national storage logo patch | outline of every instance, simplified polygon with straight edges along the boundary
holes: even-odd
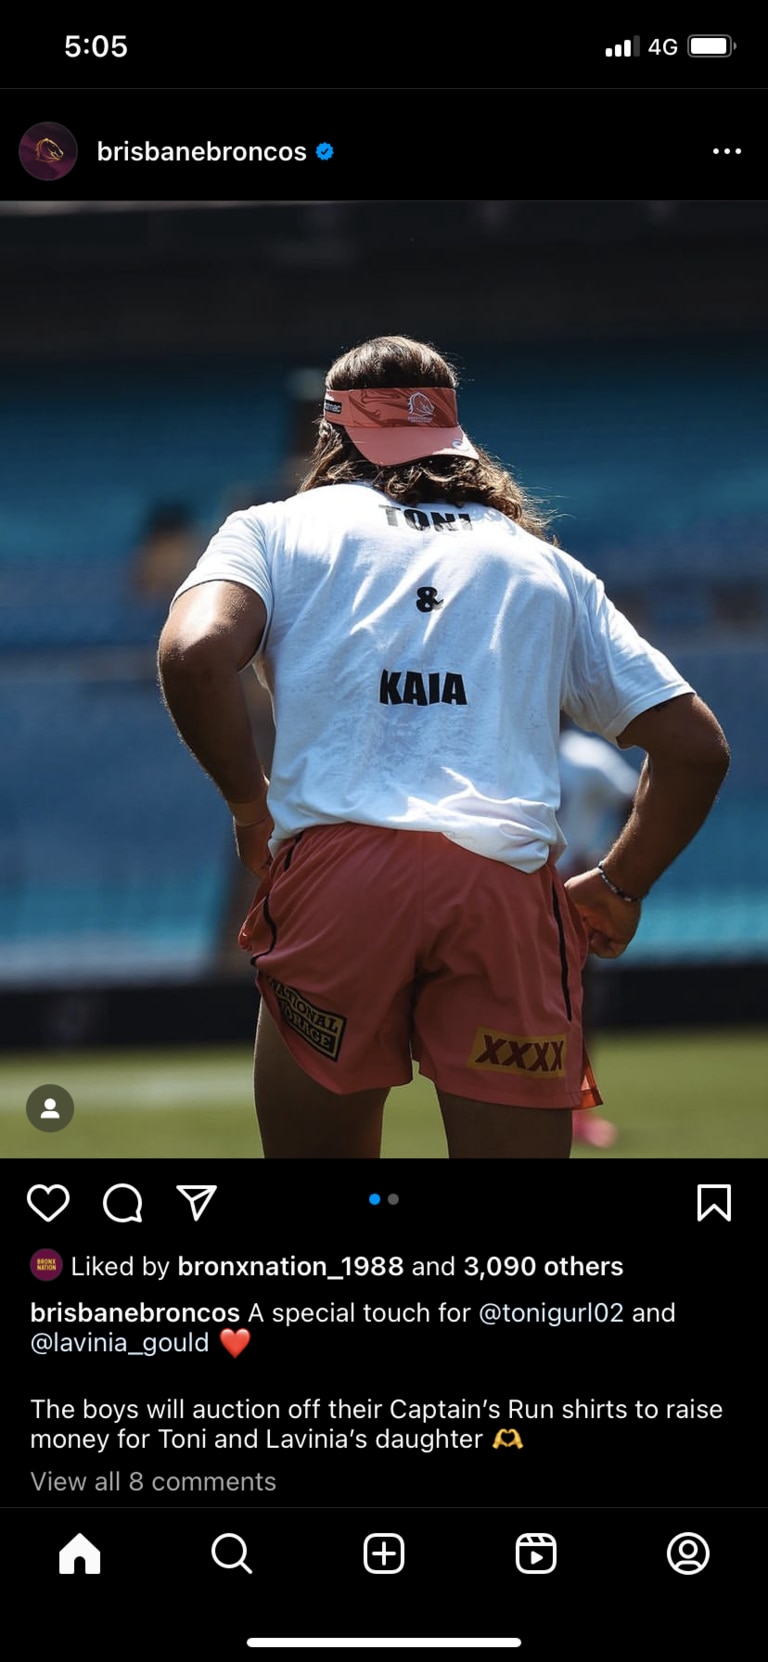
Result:
[[[283,1019],[289,1025],[316,1050],[335,1062],[339,1055],[347,1018],[339,1014],[322,1009],[314,1005],[296,989],[269,978]]]
[[[505,1070],[543,1079],[564,1077],[567,1046],[566,1035],[542,1036],[520,1036],[478,1028],[468,1059],[468,1066],[484,1069]]]

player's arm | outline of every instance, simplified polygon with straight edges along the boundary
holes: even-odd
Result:
[[[246,586],[226,581],[210,581],[189,590],[176,599],[161,635],[158,656],[159,680],[167,708],[183,740],[222,793],[234,816],[239,857],[258,875],[268,863],[267,842],[274,826],[266,806],[267,782],[253,740],[250,718],[239,674],[258,650],[266,623],[266,609],[260,597]]]
[[[602,862],[607,879],[625,895],[642,898],[695,835],[708,815],[729,765],[729,750],[724,734],[712,711],[692,692],[670,700],[637,716],[617,738],[622,749],[638,745],[647,752],[631,812],[621,832]],[[620,956],[636,932],[641,906],[614,893],[597,870],[569,880],[567,891],[590,931],[590,950],[600,957]]]

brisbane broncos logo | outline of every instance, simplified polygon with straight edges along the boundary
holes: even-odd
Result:
[[[64,159],[64,152],[53,138],[45,137],[35,143],[35,154],[38,161],[52,165]]]
[[[416,391],[411,393],[408,399],[408,421],[418,424],[430,424],[435,413],[435,406],[423,392]]]

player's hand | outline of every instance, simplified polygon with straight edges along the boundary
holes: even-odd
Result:
[[[268,781],[265,777],[262,789],[254,799],[245,803],[230,801],[228,805],[232,813],[236,847],[241,862],[261,881],[265,876],[271,860],[268,844],[274,830],[274,822],[267,806]]]
[[[580,914],[588,933],[590,953],[602,958],[615,959],[623,953],[636,932],[640,921],[641,904],[628,902],[612,894],[596,869],[569,879],[564,886],[568,897]]]
[[[247,825],[239,824],[237,820],[233,821],[238,854],[242,863],[260,880],[265,876],[271,860],[268,844],[274,830],[274,821],[266,809],[263,816]]]

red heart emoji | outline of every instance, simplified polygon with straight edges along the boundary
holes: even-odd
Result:
[[[226,1328],[220,1332],[220,1341],[232,1357],[237,1357],[249,1345],[251,1336],[247,1329],[241,1328],[235,1332],[230,1328]]]

